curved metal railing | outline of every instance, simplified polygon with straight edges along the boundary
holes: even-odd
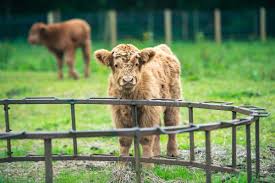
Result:
[[[251,131],[250,133],[251,124],[255,122],[255,133],[256,177],[259,177],[260,170],[259,121],[260,117],[267,117],[269,114],[265,109],[254,106],[235,106],[231,103],[210,101],[204,102],[190,102],[181,100],[165,99],[139,100],[131,100],[112,98],[67,99],[60,99],[53,97],[34,97],[36,98],[10,99],[0,100],[0,105],[4,105],[5,119],[5,124],[6,132],[0,133],[0,140],[7,140],[7,156],[0,159],[0,163],[22,161],[45,161],[45,182],[53,182],[52,160],[58,160],[62,161],[67,160],[79,160],[102,161],[129,161],[134,163],[136,174],[136,181],[141,183],[141,162],[187,166],[204,169],[206,173],[206,182],[211,182],[211,178],[212,172],[220,171],[221,172],[235,173],[239,171],[236,167],[236,126],[246,125],[246,161],[247,181],[251,183],[252,179],[251,144]],[[71,123],[72,127],[70,131],[56,132],[11,132],[9,120],[9,110],[11,105],[26,105],[29,104],[66,104],[70,105],[71,113]],[[104,130],[76,131],[75,109],[75,105],[80,105],[82,104],[122,105],[129,105],[132,109],[132,117],[135,128],[131,128]],[[190,160],[188,161],[178,158],[166,158],[160,157],[146,158],[140,156],[139,141],[141,136],[157,134],[179,134],[181,133],[189,133],[190,151]],[[134,136],[134,157],[130,156],[123,156],[123,157],[108,155],[92,155],[86,156],[78,154],[77,143],[77,138],[98,137],[105,136]],[[137,119],[138,113],[137,108],[142,105],[157,106],[183,107],[188,108],[189,121],[189,125],[169,127],[139,128]],[[220,166],[212,164],[211,151],[211,131],[224,128],[232,128],[232,166]],[[11,142],[14,139],[44,139],[44,156],[13,156]],[[216,122],[207,124],[194,124],[193,115],[193,108],[207,109],[211,110],[232,111],[232,120]],[[73,155],[52,155],[52,139],[60,138],[69,138],[73,139]],[[206,151],[205,163],[195,161],[194,144],[194,133],[198,131],[205,131],[205,153]],[[237,119],[237,113],[246,115],[245,118]]]

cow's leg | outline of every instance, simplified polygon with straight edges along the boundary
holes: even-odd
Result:
[[[87,40],[84,44],[82,48],[83,56],[85,64],[84,69],[84,75],[86,78],[89,77],[90,73],[90,57],[91,45],[90,40]]]
[[[119,138],[120,146],[120,155],[123,156],[129,156],[129,150],[131,146],[132,142],[132,137],[127,137],[123,136]]]
[[[63,79],[63,53],[55,53],[54,51],[55,58],[56,56],[58,71],[58,77],[59,79]]]
[[[164,113],[164,120],[165,126],[176,126],[179,124],[180,118],[180,108],[176,107],[167,107]],[[178,150],[176,136],[175,134],[171,134],[168,138],[167,151],[167,155],[170,156],[178,156]],[[173,85],[171,85],[169,90],[171,95],[171,98],[176,99],[180,99],[181,92],[181,88],[180,81],[177,77],[177,80],[174,81]]]
[[[76,71],[75,70],[74,65],[75,49],[73,48],[71,48],[65,51],[65,60],[68,66],[69,72],[69,76],[75,79],[78,79],[79,77]]]
[[[160,156],[160,151],[161,153],[160,146],[160,135],[155,135],[154,139],[153,150],[153,156]]]

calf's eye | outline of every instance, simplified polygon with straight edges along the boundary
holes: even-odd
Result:
[[[117,64],[114,65],[117,69],[118,65]]]
[[[139,66],[139,64],[137,63],[134,65]]]

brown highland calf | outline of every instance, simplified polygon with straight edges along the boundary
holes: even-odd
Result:
[[[125,99],[151,99],[156,98],[177,99],[181,98],[180,70],[180,63],[169,47],[163,44],[152,48],[147,48],[140,50],[130,44],[120,44],[111,51],[103,49],[95,51],[95,58],[101,63],[111,68],[112,72],[109,79],[109,95],[113,97]],[[155,127],[160,125],[161,121],[161,113],[164,112],[164,122],[165,126],[174,126],[178,125],[180,118],[179,108],[171,107],[149,106],[143,106],[138,108],[138,123],[140,127]],[[116,128],[129,128],[134,127],[131,116],[131,109],[129,106],[119,105],[112,105],[112,117]],[[155,135],[153,136],[143,136],[140,141],[143,149],[143,156],[145,157],[160,156],[160,142],[159,135]],[[132,143],[132,137],[120,137],[120,152],[121,156],[125,156],[129,155],[129,150]],[[177,144],[175,135],[169,135],[169,138],[167,146],[167,156],[178,156]]]
[[[85,63],[85,67],[84,71],[85,73],[85,77],[89,77],[90,52],[90,26],[86,21],[78,19],[74,19],[60,23],[49,24],[47,25],[43,23],[37,23],[33,24],[29,32],[28,41],[32,44],[37,44],[46,46],[55,56],[57,60],[58,70],[58,75],[59,79],[63,79],[63,74],[62,70],[63,66],[63,61],[64,59],[69,68],[69,76],[73,77],[74,79],[78,79],[78,75],[74,68],[74,61],[75,53],[76,49],[80,47],[82,50]]]

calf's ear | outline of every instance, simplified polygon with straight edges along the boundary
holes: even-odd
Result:
[[[104,65],[109,66],[110,66],[112,56],[112,52],[109,51],[104,49],[100,49],[100,50],[95,51],[94,55],[97,61]]]
[[[140,56],[142,63],[146,63],[150,61],[155,55],[156,54],[153,48],[146,48],[142,50],[141,49]]]

